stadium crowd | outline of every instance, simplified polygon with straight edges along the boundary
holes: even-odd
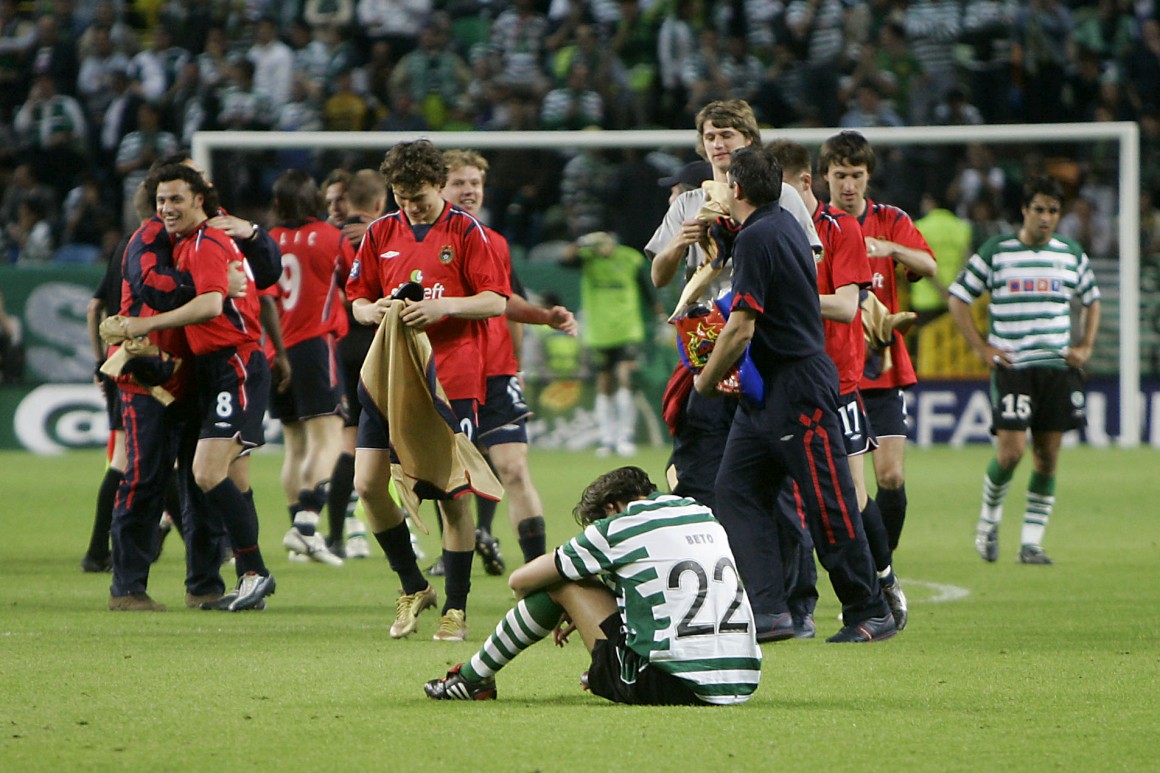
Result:
[[[1132,120],[1141,123],[1145,260],[1155,259],[1160,232],[1155,190],[1160,181],[1160,10],[1153,3],[990,0],[787,0],[332,0],[35,0],[0,0],[0,239],[5,263],[90,262],[106,259],[134,221],[130,195],[152,162],[185,145],[201,129],[368,131],[687,128],[700,105],[719,98],[745,98],[766,126],[866,126]],[[879,195],[916,212],[922,191],[944,190],[954,210],[985,236],[1017,216],[1020,180],[1047,168],[1081,195],[1061,230],[1080,237],[1096,257],[1115,255],[1115,155],[1098,145],[997,157],[988,147],[899,151],[883,161],[908,168],[908,175],[882,174]],[[545,166],[493,164],[493,223],[521,252],[566,225],[584,204],[603,200],[630,159],[588,152],[572,158],[553,153]],[[287,165],[309,165],[317,178],[349,159],[281,156],[231,165],[229,178],[217,181],[232,210],[266,207],[272,178]],[[612,230],[638,249],[649,234],[623,233],[613,211],[596,206],[594,230]],[[650,159],[644,178],[675,172],[679,159]]]

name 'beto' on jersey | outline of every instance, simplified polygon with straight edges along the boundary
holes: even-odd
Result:
[[[481,225],[473,216],[448,204],[434,224],[413,226],[402,211],[396,211],[371,223],[358,250],[347,284],[347,295],[352,301],[361,298],[374,302],[391,295],[409,281],[423,285],[425,299],[473,296],[488,290],[506,297],[511,293],[507,277],[500,269]],[[483,402],[486,393],[484,359],[486,348],[486,321],[448,317],[425,328],[434,352],[437,377],[449,399],[475,399]]]
[[[987,291],[991,293],[989,345],[1009,353],[1013,367],[1068,367],[1064,356],[1071,341],[1071,301],[1076,297],[1085,308],[1100,299],[1100,295],[1088,257],[1078,243],[1055,234],[1045,245],[1032,248],[1012,234],[991,238],[973,255],[948,292],[968,305]]]
[[[556,551],[555,563],[562,576],[574,581],[604,573],[613,581],[629,648],[648,663],[686,681],[701,700],[714,704],[742,703],[756,690],[760,677],[761,653],[756,642],[752,611],[735,567],[726,532],[708,508],[690,499],[658,493],[629,504],[623,513],[593,523]]]

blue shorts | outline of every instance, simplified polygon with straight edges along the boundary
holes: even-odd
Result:
[[[878,446],[877,439],[863,403],[860,391],[856,389],[838,397],[839,408],[838,415],[845,442],[847,456],[855,456],[874,451]]]
[[[198,406],[202,416],[198,439],[238,439],[247,450],[264,444],[263,420],[267,408],[271,377],[269,365],[264,353],[256,347],[246,355],[239,354],[235,348],[231,347],[207,354],[198,355],[196,359]]]
[[[269,404],[271,415],[286,424],[320,416],[341,415],[343,400],[343,381],[338,362],[335,336],[329,335],[305,340],[286,350],[291,368],[291,385],[285,392],[279,392],[272,384]]]
[[[863,407],[878,440],[888,437],[907,437],[909,429],[909,420],[904,393],[901,389],[893,388],[861,390],[861,396]]]
[[[390,433],[386,417],[381,414],[360,381],[358,388],[358,393],[363,406],[358,429],[356,449],[388,450],[390,446]],[[476,439],[478,426],[477,400],[472,399],[449,400],[453,412],[458,424],[457,429],[465,434],[474,443]]]
[[[509,443],[527,443],[526,419],[532,415],[526,403],[518,377],[514,376],[488,376],[486,383],[486,401],[479,409],[478,439],[480,444],[487,447]]]

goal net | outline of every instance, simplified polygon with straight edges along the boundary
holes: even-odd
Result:
[[[924,192],[948,193],[960,216],[972,219],[977,241],[987,230],[1019,225],[1019,186],[1028,173],[1050,173],[1062,180],[1070,198],[1065,210],[1094,264],[1103,299],[1103,317],[1089,374],[1105,387],[1091,394],[1094,419],[1085,439],[1092,443],[1137,446],[1147,425],[1150,443],[1160,445],[1160,422],[1146,414],[1141,392],[1142,375],[1153,381],[1160,376],[1160,269],[1141,272],[1140,227],[1139,131],[1135,122],[1072,124],[874,128],[861,130],[875,146],[879,162],[868,194],[876,200],[901,206],[919,220]],[[508,236],[518,273],[531,292],[556,294],[572,309],[579,304],[577,279],[556,266],[560,247],[586,231],[611,230],[639,249],[663,216],[667,192],[657,189],[657,177],[672,173],[693,157],[694,131],[648,131],[360,133],[328,132],[199,132],[193,136],[192,155],[216,183],[229,210],[257,217],[268,203],[271,182],[283,168],[305,168],[321,180],[332,168],[377,168],[386,148],[425,135],[441,148],[471,148],[489,160],[485,221]],[[921,384],[975,382],[975,395],[953,420],[939,413],[939,394],[914,407],[919,424],[918,443],[982,440],[989,421],[978,404],[978,381],[987,374],[968,349],[947,314],[935,314],[911,337]],[[577,400],[587,382],[582,356],[541,331],[529,330],[527,375],[543,387],[540,397],[548,405]],[[646,344],[641,366],[645,382],[664,381],[673,362],[669,327],[658,324],[654,340]],[[783,138],[801,142],[814,153],[836,128],[763,130],[763,140]],[[564,422],[555,428],[539,425],[550,445],[583,447],[592,428]],[[655,411],[644,418],[646,440],[664,441]],[[994,203],[991,214],[972,204],[980,198]],[[980,326],[986,322],[984,304],[976,304]],[[1157,290],[1141,301],[1140,286]],[[825,198],[822,180],[815,179],[818,192]],[[671,299],[662,293],[659,303],[671,306]]]

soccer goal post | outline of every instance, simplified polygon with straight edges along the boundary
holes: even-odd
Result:
[[[961,145],[966,143],[1040,145],[1055,143],[1077,143],[1116,142],[1118,149],[1117,211],[1118,249],[1118,307],[1119,446],[1136,447],[1141,441],[1139,280],[1140,274],[1139,210],[1140,180],[1139,128],[1133,121],[1084,123],[1019,125],[870,128],[860,130],[874,145],[903,146]],[[631,131],[442,132],[420,134],[393,132],[198,132],[192,138],[191,157],[212,176],[214,150],[254,151],[291,149],[384,151],[396,143],[425,136],[442,148],[470,148],[480,150],[591,148],[611,149],[626,148],[687,151],[697,139],[693,131],[645,130]],[[783,138],[816,147],[839,130],[831,128],[762,130],[764,141]]]

